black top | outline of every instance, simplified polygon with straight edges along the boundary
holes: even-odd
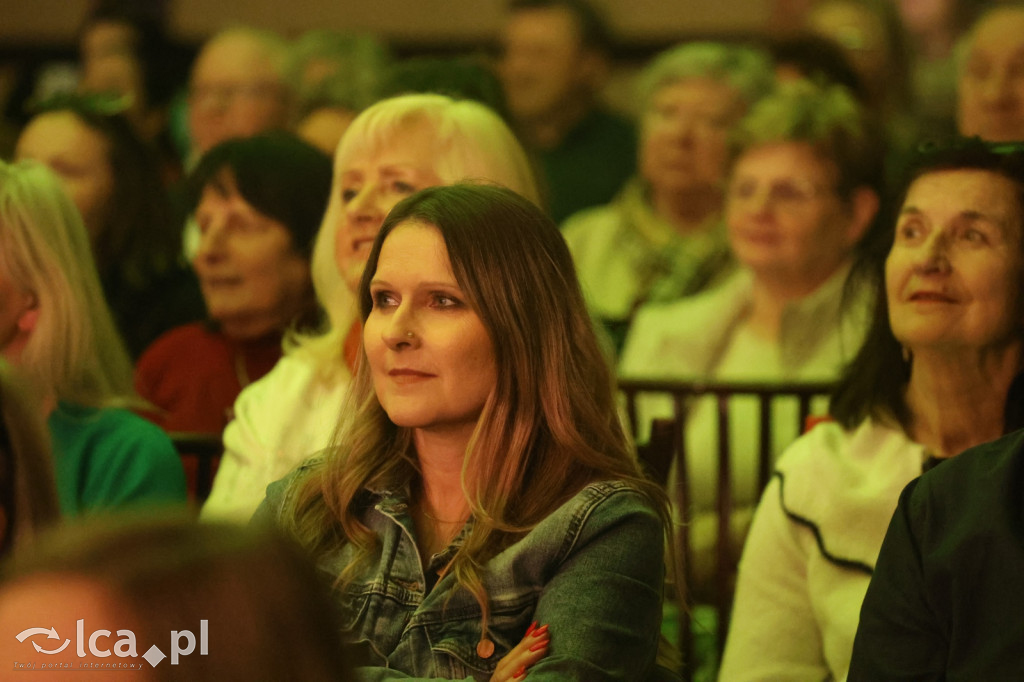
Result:
[[[849,682],[900,680],[1024,680],[1024,497],[1024,430],[966,451],[910,483],[903,492],[884,541],[862,609],[848,677]]]
[[[588,207],[606,204],[612,200],[622,186],[634,173],[636,166],[637,144],[634,126],[627,119],[601,109],[594,109],[572,129],[555,148],[535,151],[540,160],[548,193],[549,213],[556,223],[560,224],[573,213]]]
[[[163,273],[155,276],[143,285],[133,285],[118,277],[116,271],[102,280],[104,293],[119,331],[133,363],[157,337],[173,328],[202,319],[206,316],[205,305],[195,273],[186,265],[178,265]]]

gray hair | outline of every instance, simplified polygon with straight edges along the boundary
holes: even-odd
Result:
[[[839,194],[847,197],[856,187],[867,186],[879,190],[884,173],[884,147],[877,127],[867,111],[845,87],[839,85],[817,84],[804,79],[781,86],[770,95],[760,100],[740,122],[734,132],[732,142],[736,156],[751,148],[773,143],[804,142],[812,146],[820,156],[835,163],[839,176]]]
[[[644,69],[638,79],[637,93],[641,111],[646,111],[653,97],[661,88],[681,80],[693,78],[711,78],[727,84],[736,90],[748,107],[771,90],[774,84],[774,74],[770,58],[764,51],[750,47],[713,42],[690,42],[670,48],[656,56]]]

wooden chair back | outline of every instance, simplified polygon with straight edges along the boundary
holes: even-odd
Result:
[[[679,608],[679,646],[684,660],[683,680],[693,680],[695,653],[695,637],[690,616],[695,604],[685,584],[693,584],[693,548],[690,530],[689,516],[693,497],[688,473],[685,429],[688,407],[695,398],[711,396],[717,402],[717,464],[716,497],[717,536],[715,542],[714,573],[712,607],[716,616],[716,655],[720,658],[728,629],[738,561],[742,547],[735,546],[731,531],[733,514],[733,465],[731,456],[730,431],[732,398],[739,396],[752,396],[757,399],[759,415],[757,465],[757,490],[763,490],[769,481],[773,466],[772,437],[774,409],[780,398],[796,399],[799,406],[795,433],[802,433],[812,415],[812,400],[829,395],[832,385],[825,383],[684,382],[622,379],[617,386],[624,398],[628,427],[635,439],[639,431],[637,397],[643,394],[661,394],[671,397],[673,413],[670,418],[653,420],[649,440],[637,448],[639,456],[652,479],[667,485],[670,470],[675,469],[675,486],[668,494],[682,521],[675,530],[675,571],[684,584],[673,597]]]

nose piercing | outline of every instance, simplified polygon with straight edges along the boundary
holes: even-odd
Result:
[[[411,338],[415,335],[414,334],[412,331],[409,331],[405,333],[406,337]]]

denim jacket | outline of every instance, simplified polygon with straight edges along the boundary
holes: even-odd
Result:
[[[523,638],[532,620],[550,627],[549,655],[529,669],[529,680],[644,680],[652,672],[658,644],[664,571],[663,525],[648,498],[623,481],[607,481],[588,485],[524,536],[487,563],[484,581],[491,607],[488,634],[482,644],[480,607],[469,591],[457,587],[453,575],[442,575],[430,590],[427,575],[446,566],[470,528],[468,524],[447,549],[431,558],[426,575],[419,558],[414,527],[404,494],[378,493],[362,520],[379,535],[380,553],[366,573],[337,595],[351,642],[370,650],[370,666],[358,669],[360,681],[420,678],[488,680],[499,660]],[[319,558],[318,565],[333,578],[339,575],[352,556],[348,546]],[[285,480],[268,487],[268,496],[256,518],[278,513],[287,492]]]

